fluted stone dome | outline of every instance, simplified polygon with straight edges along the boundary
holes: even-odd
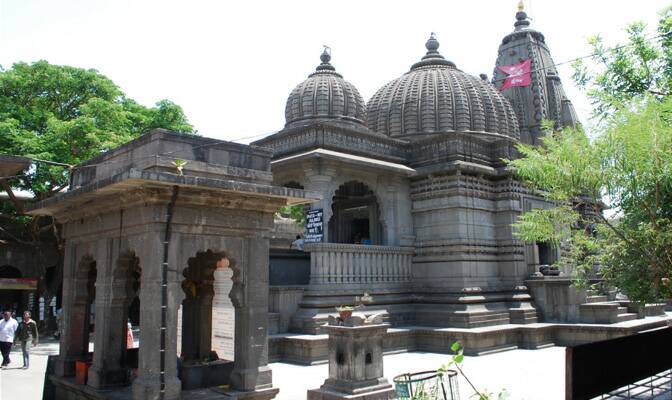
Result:
[[[326,47],[320,58],[322,62],[306,80],[295,87],[287,99],[285,112],[286,120],[286,126],[294,125],[312,119],[330,118],[355,122],[363,125],[366,120],[366,111],[365,104],[359,92],[353,84],[344,80],[330,63],[331,57]]]
[[[422,135],[451,132],[486,132],[504,135],[514,138],[519,138],[519,131],[515,114],[508,100],[498,92],[494,86],[483,79],[472,76],[457,69],[454,63],[445,59],[438,51],[439,44],[433,33],[426,44],[427,54],[418,62],[411,67],[410,71],[385,85],[374,94],[367,106],[369,128],[392,137],[403,138],[417,138]]]

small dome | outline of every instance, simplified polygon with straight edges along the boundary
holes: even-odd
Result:
[[[426,44],[427,54],[405,74],[385,85],[374,94],[367,106],[369,128],[392,137],[405,138],[422,135],[451,132],[488,132],[519,138],[519,132],[515,114],[508,100],[498,92],[492,84],[480,78],[469,75],[457,69],[454,63],[445,59],[438,52],[439,44],[433,33]]]
[[[360,94],[354,85],[344,80],[330,63],[331,56],[326,46],[320,58],[322,62],[306,80],[295,87],[287,99],[285,113],[287,126],[310,119],[332,118],[342,120],[347,120],[362,124],[366,122],[366,113],[365,104]]]

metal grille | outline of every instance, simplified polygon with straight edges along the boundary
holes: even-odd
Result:
[[[603,395],[593,399],[616,400],[624,399],[641,400],[645,399],[650,400],[672,400],[672,370],[668,370],[652,376]]]
[[[399,400],[459,400],[459,390],[457,376],[457,372],[452,370],[447,370],[440,373],[437,371],[426,371],[414,373],[408,373],[399,375],[394,378],[395,390]]]

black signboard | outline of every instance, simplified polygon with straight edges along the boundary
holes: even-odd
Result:
[[[306,233],[304,237],[304,243],[314,243],[323,241],[323,209],[314,209],[309,211],[308,212],[306,218]]]

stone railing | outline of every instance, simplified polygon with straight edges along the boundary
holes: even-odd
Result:
[[[411,266],[414,247],[383,246],[327,243],[313,243],[304,245],[304,250],[311,253],[311,276],[310,285],[331,284],[365,284],[370,283],[381,284],[407,282],[411,279]]]

